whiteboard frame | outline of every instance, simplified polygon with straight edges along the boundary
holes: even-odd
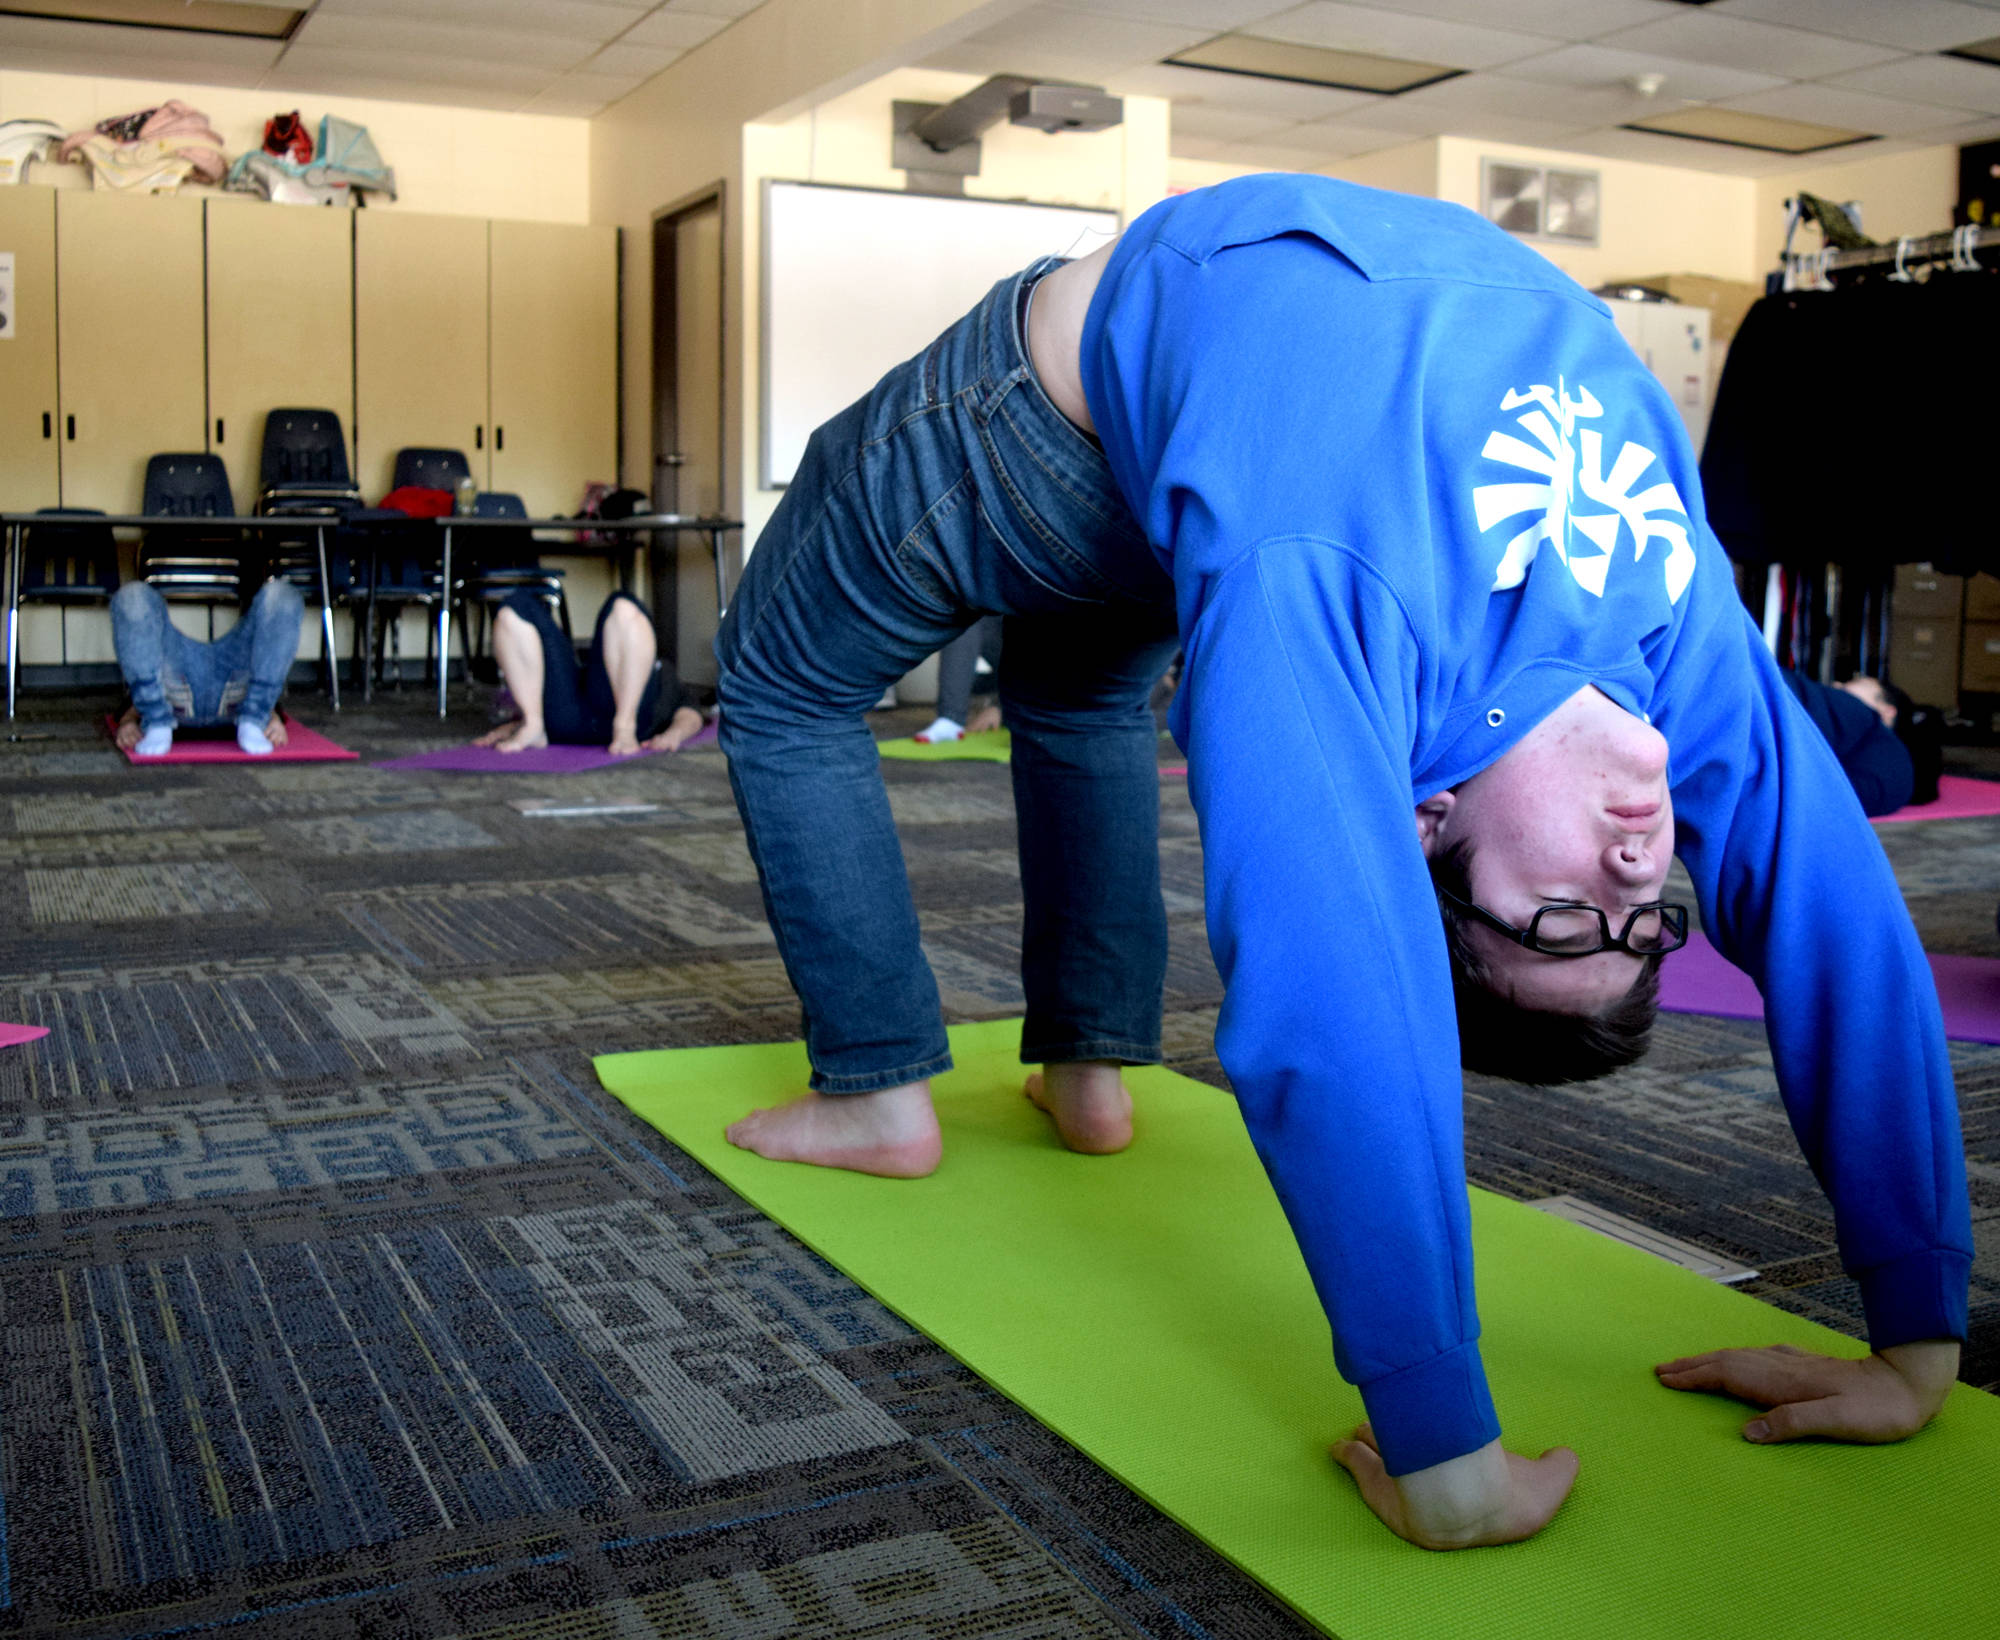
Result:
[[[1126,227],[1123,211],[1112,207],[1062,204],[1025,199],[989,199],[971,196],[917,194],[907,190],[786,178],[762,178],[759,315],[759,489],[767,491],[783,491],[790,480],[773,480],[775,341],[772,313],[773,294],[774,198],[776,188],[812,189],[977,205],[1032,206],[1038,210],[1071,212],[1081,217],[1110,218],[1115,225],[1114,236]]]

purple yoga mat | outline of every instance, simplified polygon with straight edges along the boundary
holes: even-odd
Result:
[[[1746,1019],[1762,1019],[1763,1001],[1750,977],[1725,959],[1700,933],[1693,933],[1686,948],[1665,958],[1660,970],[1660,1007],[1670,1011]],[[2000,1045],[2000,959],[1931,954],[1928,958],[1937,987],[1948,1038]]]
[[[514,753],[503,753],[494,748],[467,745],[378,763],[379,768],[452,772],[557,775],[572,774],[633,761],[633,757],[615,757],[603,747],[555,745]],[[642,751],[638,757],[654,755]]]

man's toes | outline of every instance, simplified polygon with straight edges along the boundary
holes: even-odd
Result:
[[[1045,1093],[1045,1080],[1042,1072],[1037,1071],[1029,1074],[1024,1081],[1023,1091],[1025,1097],[1039,1108],[1046,1110]]]

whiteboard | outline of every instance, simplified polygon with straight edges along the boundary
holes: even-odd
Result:
[[[1117,234],[1119,217],[1110,211],[927,195],[819,184],[766,181],[764,197],[762,339],[761,486],[778,489],[790,481],[813,430],[864,395],[889,369],[917,354],[979,301],[995,282],[1045,255],[1082,256]]]

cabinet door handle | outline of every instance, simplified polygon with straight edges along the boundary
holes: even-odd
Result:
[[[495,447],[496,451],[504,451],[504,427],[496,425]]]
[[[53,435],[53,418],[50,412],[44,411],[41,418],[42,426],[42,435],[45,440],[51,439]]]
[[[73,442],[76,436],[75,414],[68,414],[66,418],[66,439]]]
[[[475,449],[483,449],[483,424],[475,426]]]
[[[215,424],[215,433],[216,441],[219,445],[224,442],[225,435],[224,430],[225,423],[223,418],[217,417]]]

